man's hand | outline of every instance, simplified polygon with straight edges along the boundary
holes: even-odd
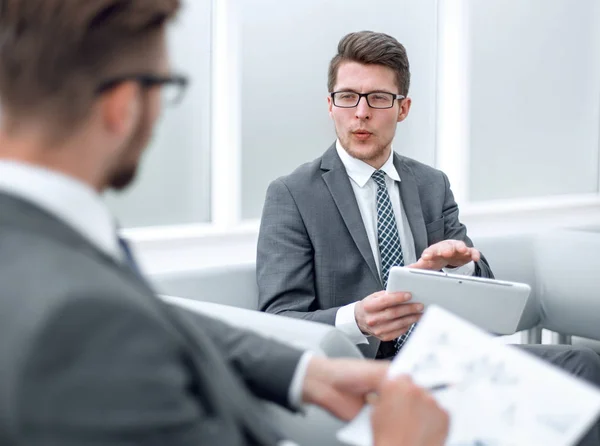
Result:
[[[391,293],[384,291],[379,291],[357,302],[354,308],[355,318],[358,326],[362,333],[366,335],[374,336],[383,341],[387,341],[395,339],[403,334],[409,329],[411,325],[419,320],[423,311],[423,305],[419,303],[405,303],[411,299],[410,293],[399,292]]]
[[[480,260],[480,254],[477,249],[468,247],[464,242],[456,240],[445,240],[428,247],[423,252],[420,259],[415,263],[407,266],[410,268],[424,269],[438,271],[445,267],[449,267],[454,268],[462,266],[472,261],[476,262]]]
[[[303,386],[302,397],[303,402],[315,404],[325,409],[340,419],[348,421],[354,418],[364,405],[367,395],[371,394],[379,388],[388,371],[389,361],[381,361],[350,359],[331,359],[314,356],[310,360]]]
[[[390,446],[394,445],[415,446],[440,446],[444,444],[449,430],[449,416],[437,403],[427,391],[417,386],[408,377],[404,376],[391,380],[385,380],[378,392],[378,396],[373,403],[373,409],[371,421],[375,446]]]

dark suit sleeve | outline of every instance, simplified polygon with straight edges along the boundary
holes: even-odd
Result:
[[[245,381],[250,391],[260,398],[268,400],[289,408],[289,389],[299,361],[304,352],[271,339],[260,336],[250,331],[237,328],[215,319],[173,305],[172,309],[185,324],[188,331],[193,332],[199,328],[211,338],[223,358]]]
[[[463,240],[469,247],[473,247],[473,243],[467,235],[467,227],[459,221],[459,211],[458,206],[454,199],[447,176],[442,173],[444,179],[446,191],[443,210],[444,224],[444,235],[445,239],[456,240]],[[486,259],[482,253],[480,261],[475,263],[475,275],[480,277],[495,278]]]
[[[312,244],[301,215],[289,190],[283,181],[275,180],[268,188],[264,205],[258,241],[257,258],[257,280],[259,291],[259,309],[262,311],[334,325],[338,306],[324,310],[320,309],[316,298],[314,252]]]
[[[99,298],[74,300],[55,311],[53,316],[41,328],[24,354],[16,394],[17,408],[16,418],[25,445],[74,446],[110,445],[117,446],[146,445],[197,446],[210,426],[199,395],[193,396],[189,371],[179,345],[156,320],[124,302]]]

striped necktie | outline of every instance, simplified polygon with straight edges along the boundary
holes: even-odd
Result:
[[[381,261],[381,277],[384,287],[386,289],[390,270],[394,266],[404,266],[404,259],[397,226],[396,220],[385,181],[385,172],[378,170],[371,175],[377,186],[377,196],[376,200],[377,214],[377,229],[378,243]],[[415,326],[414,323],[406,333],[397,338],[394,342],[396,354],[404,344]]]

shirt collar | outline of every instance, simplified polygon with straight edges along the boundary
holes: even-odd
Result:
[[[336,149],[349,177],[360,187],[364,187],[376,169],[364,162],[349,155],[347,151],[342,146],[338,138],[336,142]],[[393,181],[401,181],[401,180],[393,161],[394,152],[392,148],[389,158],[379,170],[384,171]]]
[[[99,194],[89,186],[73,178],[51,170],[19,162],[0,160],[0,190],[31,202],[56,216],[85,237],[99,249],[116,259],[120,259],[120,251],[116,231],[115,221]]]

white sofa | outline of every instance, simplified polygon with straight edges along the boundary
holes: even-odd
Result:
[[[159,293],[167,295],[180,297],[195,300],[226,305],[253,310],[258,309],[258,289],[256,279],[255,264],[237,264],[225,267],[218,266],[189,271],[183,271],[152,275],[150,279]]]
[[[600,353],[600,232],[594,231],[576,230],[536,236],[534,249],[536,260],[536,286],[540,299],[540,326],[566,336],[569,341],[577,345],[587,345]]]
[[[600,351],[600,256],[600,233],[580,231],[562,231],[550,234],[489,237],[476,238],[476,244],[487,257],[497,278],[527,283],[532,287],[532,297],[519,324],[519,330],[547,328],[571,337],[574,343],[586,344]],[[201,270],[155,275],[150,278],[157,289],[168,302],[222,319],[234,325],[253,330],[299,347],[332,357],[342,356],[361,357],[359,350],[340,332],[331,326],[256,312],[258,289],[257,288],[254,264],[242,264],[225,267],[206,268]],[[334,435],[343,424],[320,409],[312,407],[303,414],[293,414],[272,405],[266,405],[275,421],[290,438],[302,445],[340,446]]]
[[[575,344],[586,344],[600,352],[600,268],[600,232],[579,230],[564,230],[545,234],[531,234],[478,237],[475,241],[477,246],[486,256],[497,278],[527,283],[532,287],[532,296],[519,325],[519,331],[533,329],[538,331],[543,328],[566,335]],[[241,264],[224,267],[207,268],[200,270],[155,275],[150,278],[160,293],[197,300],[253,310],[257,308],[257,289],[254,264]]]

